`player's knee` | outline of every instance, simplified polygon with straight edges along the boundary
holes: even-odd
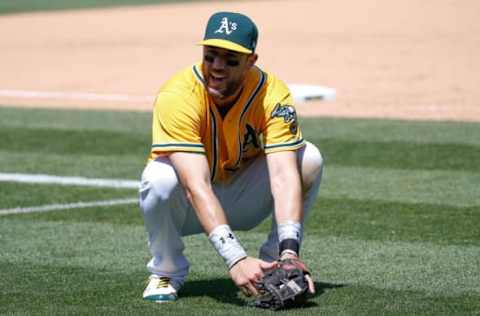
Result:
[[[315,182],[320,179],[322,174],[324,163],[324,159],[318,148],[314,145],[308,142],[304,150],[301,169],[302,173],[302,179],[305,186],[309,187]]]
[[[179,185],[179,181],[176,173],[172,165],[169,163],[161,161],[156,161],[149,164],[144,172],[142,177],[142,181],[140,191],[144,195],[148,194],[157,200],[164,201],[169,199],[175,190]]]
[[[162,200],[168,200],[179,184],[178,179],[175,175],[163,175],[152,180],[151,184],[153,193],[157,199]]]

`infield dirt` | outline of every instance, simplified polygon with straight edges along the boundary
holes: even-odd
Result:
[[[202,38],[206,19],[217,10],[230,10],[244,12],[255,20],[260,30],[259,47],[259,66],[276,74],[288,83],[325,85],[337,89],[337,100],[328,102],[320,101],[297,104],[299,115],[476,121],[480,119],[480,1],[474,0],[455,1],[451,0],[374,0],[352,1],[297,0],[293,1],[266,1],[214,2],[20,14],[0,16],[0,37],[2,41],[0,53],[0,90],[20,90],[50,92],[85,92],[105,94],[125,94],[136,96],[154,95],[163,81],[178,70],[198,60],[202,51],[195,43]],[[0,105],[93,108],[128,110],[151,110],[152,102],[116,102],[96,100],[41,99],[0,96]]]

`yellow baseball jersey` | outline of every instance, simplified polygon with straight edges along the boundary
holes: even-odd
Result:
[[[223,118],[206,90],[202,73],[201,63],[197,63],[179,72],[162,86],[156,98],[153,116],[152,133],[152,145],[149,160],[173,152],[192,152],[205,154],[208,160],[212,182],[225,182],[251,159],[261,154],[289,150],[296,150],[305,145],[299,126],[291,94],[287,86],[274,76],[254,66],[248,72],[240,97]]]

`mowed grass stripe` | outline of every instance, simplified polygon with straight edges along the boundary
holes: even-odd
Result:
[[[140,206],[134,204],[121,206],[99,208],[99,207],[84,208],[80,210],[78,209],[65,210],[60,212],[38,213],[20,214],[10,217],[17,220],[32,221],[42,221],[61,222],[66,224],[85,223],[98,223],[120,225],[130,225],[143,227],[143,216],[141,215]],[[129,195],[125,195],[125,197],[132,196],[132,191]]]
[[[52,129],[77,130],[102,130],[114,132],[118,132],[142,134],[150,134],[152,119],[152,114],[148,112],[110,111],[88,111],[84,110],[56,109],[18,108],[0,107],[0,126],[11,128],[30,128],[37,129],[41,128]]]
[[[463,172],[459,171],[425,170],[397,170],[370,168],[346,167],[338,167],[327,163],[321,188],[320,197],[334,198],[339,199],[343,198],[350,199],[397,202],[402,203],[419,203],[459,207],[480,206],[480,173]]]
[[[467,145],[480,146],[480,124],[472,122],[450,122],[428,121],[413,121],[380,119],[360,119],[338,118],[323,118],[301,118],[301,125],[304,136],[308,139],[336,139],[342,141],[348,141],[362,143],[364,142],[369,143],[371,142],[378,143],[401,142],[415,144],[462,144]]]
[[[409,143],[397,141],[385,142],[350,141],[335,139],[315,139],[314,141],[324,155],[327,161],[335,165],[348,166],[369,167],[387,169],[401,169],[444,170],[454,170],[480,172],[480,146],[476,146],[461,144],[423,144]]]
[[[246,315],[249,310],[245,308],[245,301],[239,299],[236,288],[227,277],[218,280],[212,279],[193,282],[187,284],[182,291],[182,299],[172,304],[157,304],[143,300],[141,296],[145,286],[145,273],[136,271],[111,272],[105,269],[96,269],[89,267],[55,266],[36,264],[32,264],[20,274],[14,272],[18,271],[18,266],[0,263],[2,280],[13,286],[7,288],[3,287],[0,291],[0,314],[53,315],[63,315],[67,314],[82,315],[146,315],[150,314],[171,315]]]
[[[300,117],[303,134],[309,140],[323,140],[336,139],[340,141],[348,141],[358,143],[377,143],[402,142],[410,144],[458,144],[480,146],[480,124],[463,122],[445,122],[355,119],[341,118],[312,118]],[[25,128],[49,128],[73,130],[102,130],[146,134],[150,133],[152,116],[150,112],[87,111],[62,109],[11,108],[0,106],[0,126],[4,127]]]
[[[478,223],[480,223],[480,207],[473,207],[463,208],[415,203],[415,204],[362,200],[339,199],[319,198],[309,216],[306,224],[307,234],[314,234],[318,237],[336,236],[361,240],[423,242],[428,242],[440,245],[469,245],[480,246],[480,229]],[[67,210],[59,212],[23,214],[14,218],[28,221],[55,221],[73,225],[77,223],[103,223],[143,226],[143,220],[138,205],[128,205],[120,207],[95,208]],[[267,234],[270,229],[270,217],[253,230],[256,232]]]
[[[420,144],[460,144],[480,146],[480,137],[474,137],[480,134],[480,124],[463,122],[445,122],[355,119],[341,118],[312,118],[300,117],[303,134],[308,139],[338,139],[343,141],[364,142],[402,142]],[[141,133],[150,131],[152,117],[151,112],[105,111],[89,111],[61,109],[12,108],[6,107],[0,107],[0,126],[7,127],[21,127],[67,129],[102,130]]]
[[[335,165],[363,167],[372,167],[380,169],[441,170],[454,170],[480,172],[480,146],[475,146],[460,144],[418,144],[399,142],[391,142],[387,143],[342,141],[337,139],[314,139],[309,139],[319,147],[327,162]],[[34,128],[0,128],[0,148],[5,152],[35,152],[39,153],[73,155],[83,154],[107,156],[130,155],[141,155],[146,156],[150,149],[150,136],[146,133],[128,133],[116,131],[94,130],[77,130]]]
[[[6,182],[0,182],[0,209],[37,206],[51,204],[64,204],[82,201],[86,202],[89,201],[104,200],[119,199],[127,197],[135,196],[135,190],[127,189],[103,189],[96,188],[73,186],[64,186],[44,184],[40,185],[36,184],[14,183]]]
[[[421,242],[428,242],[440,245],[467,245],[480,246],[480,207],[472,207],[464,208],[417,203],[413,204],[363,200],[319,198],[309,215],[306,224],[306,229],[309,234],[314,234],[320,237],[335,236],[363,240],[390,241]],[[268,233],[271,221],[267,220],[254,230]]]
[[[60,212],[34,213],[11,215],[11,218],[15,218],[16,220],[35,221],[44,221],[61,222],[70,225],[74,225],[77,223],[98,223],[120,225],[129,225],[143,227],[144,223],[138,203],[120,206],[102,208],[96,207],[89,208],[64,210]],[[136,192],[129,192],[129,195],[125,195],[125,197],[130,196]]]
[[[146,155],[150,149],[150,141],[148,133],[127,133],[118,131],[114,132],[102,130],[72,130],[58,129],[36,128],[0,128],[0,147],[3,151],[20,152],[52,153],[70,155],[76,155],[86,153],[89,155],[109,155],[116,156],[126,154]]]
[[[36,152],[7,152],[0,150],[0,171],[8,173],[48,174],[62,176],[76,176],[96,178],[113,178],[139,180],[142,171],[146,163],[147,155],[143,155],[138,153],[116,155],[107,154],[106,156],[98,155],[89,155],[88,152],[70,155],[58,153],[59,154]]]
[[[457,315],[477,315],[480,310],[480,300],[478,295],[470,294],[450,297],[434,296],[420,291],[408,290],[388,290],[359,285],[338,287],[338,284],[332,284],[326,283],[324,292],[318,301],[319,311],[319,315],[364,315],[368,316],[375,315],[427,315],[438,316],[442,315],[446,316]]]
[[[412,243],[404,242],[384,242],[360,240],[336,237],[319,237],[314,234],[306,235],[303,256],[310,266],[318,275],[317,281],[374,287],[384,289],[420,291],[443,296],[453,296],[468,293],[480,294],[480,269],[480,246],[443,246],[425,242]],[[85,223],[66,225],[60,222],[5,220],[0,222],[3,240],[0,262],[4,264],[17,264],[23,266],[34,264],[68,267],[78,267],[100,269],[111,272],[141,271],[149,257],[143,227],[120,225]],[[204,235],[198,235],[185,238],[187,247],[186,254],[194,264],[196,273],[204,274],[225,275],[225,268]],[[247,233],[239,232],[239,238],[250,253],[254,254],[267,234],[251,232]],[[35,231],[35,239],[28,237]]]
[[[344,168],[327,165],[325,172],[321,189],[320,198],[365,200],[414,204],[427,204],[456,207],[471,207],[480,206],[480,174],[474,173],[447,171],[420,171],[412,172],[400,170],[387,170],[368,168]],[[102,177],[117,178],[128,176],[130,180],[139,179],[143,165],[143,161],[138,161],[133,165],[126,163],[120,165],[120,161],[105,159],[100,161],[88,159],[82,161],[86,162],[95,161],[90,166],[86,167],[79,161],[73,160],[70,166],[70,160],[58,157],[71,175],[78,175],[97,176],[100,172]],[[38,160],[27,160],[33,163],[29,166],[34,170],[37,166],[40,173],[65,172],[59,168],[59,165],[48,165],[53,161],[47,156],[42,158],[40,154]],[[25,172],[31,172],[32,170],[23,165]],[[119,168],[125,164],[126,169]],[[95,168],[96,166],[105,168],[101,169]],[[136,173],[136,177],[131,176]]]
[[[140,280],[145,276],[140,272],[125,271],[120,273],[97,269],[75,267],[32,265],[21,274],[11,273],[19,268],[13,265],[0,263],[0,274],[5,282],[14,285],[8,288],[2,287],[0,299],[0,314],[19,313],[46,315],[59,314],[90,314],[141,315],[155,313],[166,315],[253,315],[275,315],[279,313],[255,310],[245,307],[246,300],[241,297],[232,282],[225,276],[213,277],[209,274],[202,274],[193,269],[191,273],[192,277],[186,283],[180,293],[181,299],[174,304],[154,304],[140,299],[144,284]],[[288,315],[383,315],[387,314],[402,315],[430,315],[475,314],[480,308],[480,297],[472,293],[458,296],[433,296],[422,291],[382,289],[365,286],[323,282],[316,282],[318,294],[312,298],[307,308],[288,311]]]
[[[377,288],[420,291],[444,296],[457,295],[461,293],[470,293],[480,294],[480,271],[478,267],[480,263],[480,247],[474,246],[441,246],[425,242],[412,243],[404,242],[371,241],[348,239],[338,237],[316,238],[310,236],[305,242],[303,256],[317,259],[310,263],[312,271],[319,271],[325,280],[333,280],[337,283],[365,285]]]
[[[123,205],[127,204],[129,205],[138,203],[138,199],[135,197],[133,198],[126,198],[110,200],[93,201],[81,202],[77,202],[66,204],[50,204],[46,205],[29,207],[23,208],[19,207],[8,209],[0,209],[0,216],[10,215],[15,214],[34,213],[38,213],[56,211],[62,211],[72,209],[76,209],[76,210],[84,208],[100,207],[107,207],[119,205]]]

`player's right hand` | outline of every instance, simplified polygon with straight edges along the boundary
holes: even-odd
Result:
[[[246,296],[250,296],[252,295],[256,296],[259,294],[256,288],[255,284],[263,277],[264,271],[270,270],[276,266],[276,262],[271,262],[271,263],[252,257],[246,257],[235,264],[231,268],[229,272],[230,276],[233,281]]]

